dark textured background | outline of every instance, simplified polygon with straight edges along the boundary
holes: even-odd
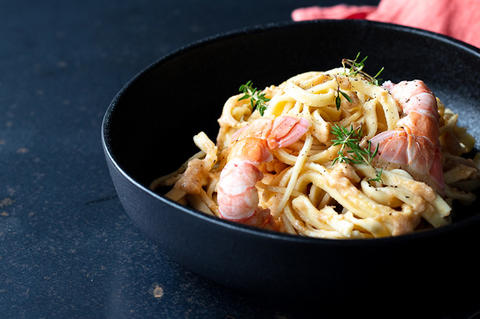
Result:
[[[338,1],[226,1],[210,2],[194,0],[134,1],[0,1],[0,318],[297,318],[305,313],[234,292],[187,271],[170,259],[134,227],[124,212],[117,198],[106,167],[100,141],[100,128],[102,116],[111,99],[126,81],[146,66],[167,53],[193,41],[219,33],[251,25],[290,20],[290,11],[296,7],[319,4],[332,5]],[[475,312],[462,313],[446,314],[442,318],[467,318]],[[350,3],[377,4],[374,0],[350,1]],[[163,288],[163,296],[154,296],[155,287]]]

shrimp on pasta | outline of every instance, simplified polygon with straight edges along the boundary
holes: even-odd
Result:
[[[398,165],[407,171],[418,180],[423,180],[442,195],[444,191],[444,186],[441,151],[439,136],[439,117],[436,98],[423,81],[417,80],[413,81],[404,81],[395,85],[387,81],[383,86],[388,89],[391,95],[401,107],[405,116],[397,124],[398,129],[385,131],[374,136],[371,140],[374,144],[380,146],[378,160]]]
[[[272,161],[273,157],[270,150],[288,146],[299,140],[309,129],[310,123],[302,118],[298,119],[290,116],[280,116],[274,120],[270,118],[261,118],[257,119],[235,133],[228,161],[222,171],[217,186],[217,199],[219,206],[219,213],[222,218],[254,225],[263,225],[268,224],[270,215],[258,207],[258,191],[254,185],[264,177],[259,167],[263,163]],[[257,217],[261,214],[261,218]]]
[[[202,132],[193,138],[200,151],[175,172],[155,180],[150,187],[167,186],[171,187],[165,196],[180,203],[191,206],[207,214],[256,227],[303,236],[340,239],[353,238],[373,238],[400,235],[423,229],[440,227],[451,222],[452,202],[472,203],[475,198],[474,190],[480,186],[479,156],[469,159],[463,156],[473,150],[475,139],[458,125],[458,115],[444,105],[422,80],[403,81],[395,85],[389,81],[380,86],[378,80],[363,71],[363,61],[343,59],[343,67],[321,72],[314,71],[295,75],[279,85],[258,90],[249,82],[240,88],[242,93],[230,97],[226,102],[219,120],[220,129],[215,143]]]

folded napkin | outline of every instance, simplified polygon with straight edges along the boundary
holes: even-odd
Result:
[[[292,13],[292,20],[297,21],[319,19],[364,19],[399,24],[418,28],[444,34],[466,42],[480,48],[480,0],[382,0],[377,7],[373,6],[360,6],[338,5],[331,7],[311,7],[295,9]]]

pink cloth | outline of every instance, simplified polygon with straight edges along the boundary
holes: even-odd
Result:
[[[372,6],[350,6],[341,4],[331,7],[316,7],[300,8],[293,11],[291,16],[294,21],[310,20],[317,19],[364,19],[399,24],[418,28],[444,34],[466,42],[480,48],[480,0],[382,0],[378,7]]]

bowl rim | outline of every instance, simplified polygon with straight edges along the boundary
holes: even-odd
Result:
[[[296,22],[292,21],[279,22],[250,26],[225,32],[221,32],[184,45],[162,56],[144,68],[127,81],[115,95],[104,114],[101,127],[101,137],[103,150],[107,158],[118,172],[132,184],[155,199],[203,221],[235,231],[239,231],[252,236],[258,236],[283,241],[315,245],[329,245],[355,247],[359,246],[400,244],[414,240],[429,240],[457,232],[475,222],[480,223],[480,215],[470,216],[463,220],[437,228],[395,236],[378,238],[356,239],[336,239],[309,237],[267,230],[241,224],[209,215],[190,207],[184,206],[159,194],[154,192],[131,177],[116,161],[107,138],[112,113],[122,98],[133,84],[139,81],[150,72],[164,63],[191,50],[220,41],[255,33],[268,32],[283,29],[294,28],[299,25],[325,25],[329,24],[350,25],[391,30],[397,32],[413,34],[442,42],[469,53],[480,59],[480,49],[461,41],[448,36],[429,31],[401,25],[367,20],[346,20],[326,19]]]

